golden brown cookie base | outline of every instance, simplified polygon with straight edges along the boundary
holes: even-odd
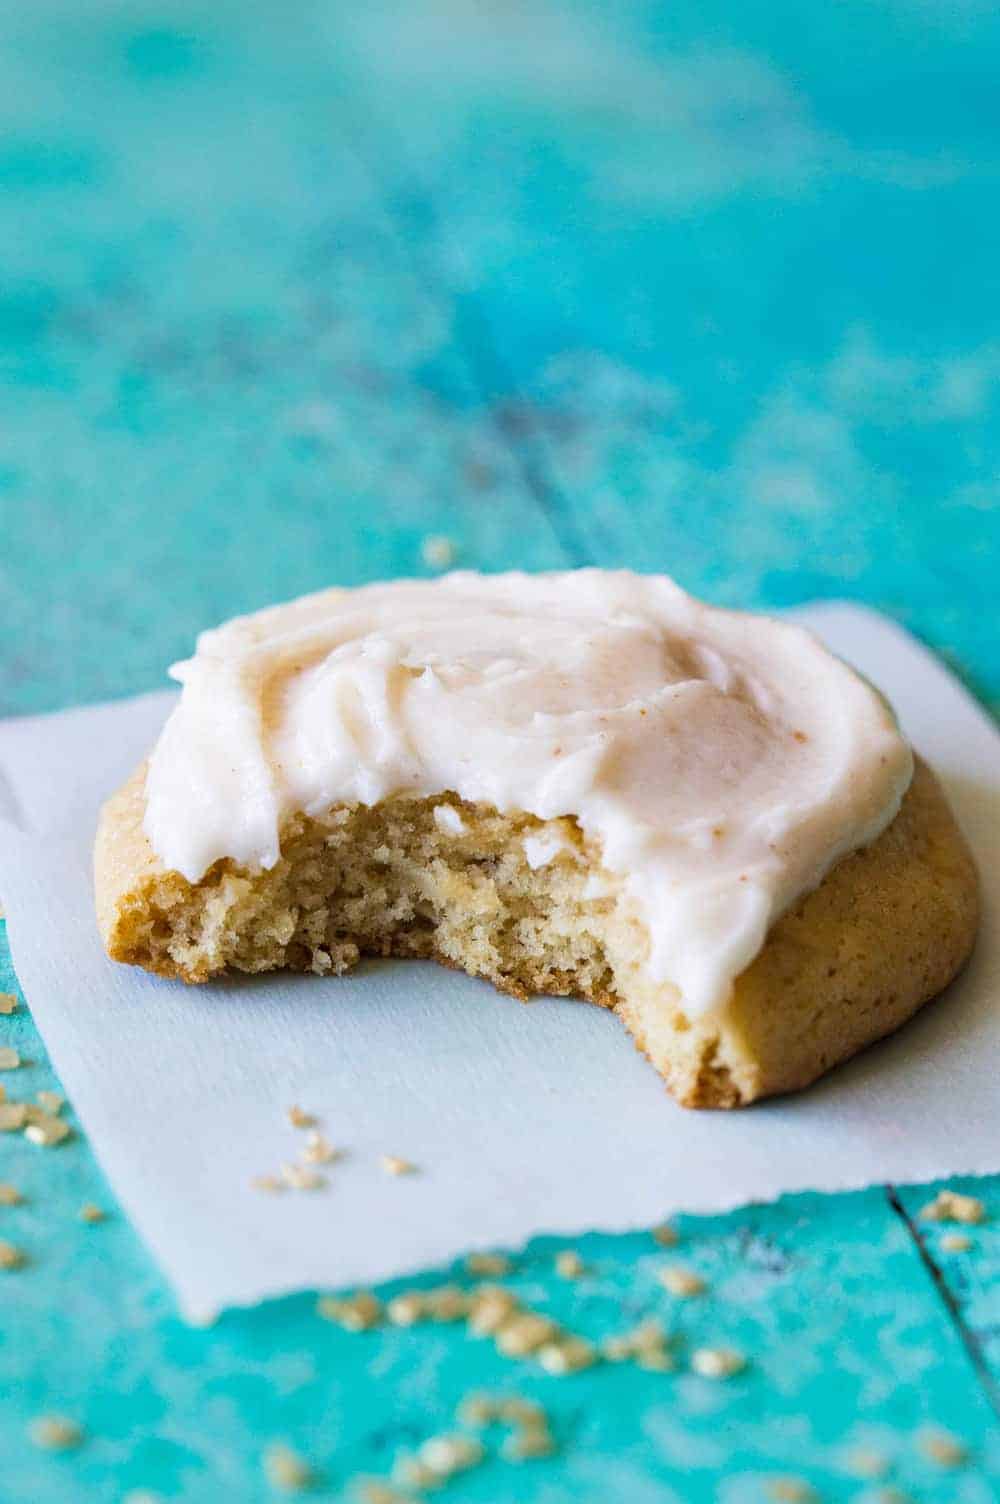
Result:
[[[377,807],[339,806],[317,818],[295,815],[282,830],[282,859],[270,872],[251,871],[221,860],[195,885],[161,866],[143,833],[144,767],[103,808],[94,854],[98,923],[109,956],[164,975],[198,983],[229,969],[253,972],[280,968],[342,973],[364,954],[431,957],[485,978],[518,997],[542,993],[580,996],[615,1010],[682,1105],[726,1108],[802,1086],[897,1027],[952,979],[972,949],[978,917],[978,885],[973,861],[933,773],[921,763],[896,819],[871,846],[842,860],[816,889],[774,924],[762,952],[738,980],[730,1007],[717,1018],[687,1020],[672,987],[650,985],[642,970],[649,939],[614,878],[600,867],[600,856],[570,819],[543,822],[456,799],[392,799]],[[559,832],[566,847],[548,866],[533,872],[523,856],[523,837],[542,830]],[[438,828],[432,809],[444,801],[460,812],[467,831],[457,837]],[[592,895],[596,875],[603,893]]]

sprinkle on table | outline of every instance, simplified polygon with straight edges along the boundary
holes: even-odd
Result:
[[[278,1194],[288,1189],[286,1180],[273,1174],[263,1174],[252,1177],[251,1188],[266,1194]]]
[[[0,1102],[0,1132],[20,1131],[25,1125],[27,1117],[27,1111],[24,1103]]]
[[[584,1370],[598,1362],[599,1355],[595,1347],[585,1339],[576,1336],[566,1335],[559,1339],[543,1346],[538,1353],[538,1361],[544,1370],[553,1375],[566,1375]]]
[[[921,1211],[920,1215],[923,1220],[942,1222],[954,1222],[964,1224],[979,1224],[985,1220],[986,1210],[983,1202],[978,1198],[944,1188]]]
[[[96,1224],[106,1220],[106,1214],[102,1208],[94,1203],[86,1202],[80,1209],[78,1214],[81,1221],[88,1224]]]
[[[80,1446],[83,1440],[83,1431],[77,1423],[66,1417],[52,1414],[36,1417],[29,1425],[29,1436],[34,1445],[44,1450],[53,1451],[68,1451]]]
[[[972,1246],[972,1240],[967,1234],[958,1232],[947,1232],[940,1237],[939,1247],[946,1252],[967,1252]]]
[[[10,1015],[19,1007],[19,1001],[16,995],[12,993],[4,992],[0,994],[0,1015]]]
[[[290,1447],[283,1443],[273,1443],[265,1451],[263,1461],[265,1476],[271,1485],[286,1492],[300,1492],[309,1487],[313,1479],[312,1470],[304,1459]]]
[[[22,1203],[23,1198],[19,1190],[13,1185],[9,1183],[0,1182],[0,1205],[5,1206],[16,1206]]]
[[[65,1097],[58,1092],[47,1090],[42,1090],[37,1093],[36,1099],[40,1107],[48,1114],[54,1116],[58,1115],[65,1103]]]
[[[17,1050],[12,1047],[6,1046],[0,1047],[0,1070],[13,1070],[18,1068],[21,1064],[21,1058]]]
[[[287,1115],[290,1123],[294,1128],[307,1129],[316,1127],[316,1119],[314,1115],[304,1110],[299,1105],[293,1105],[288,1110]]]
[[[321,1296],[316,1303],[317,1314],[349,1331],[357,1332],[371,1329],[380,1324],[384,1315],[381,1301],[371,1291],[360,1291],[349,1297]]]

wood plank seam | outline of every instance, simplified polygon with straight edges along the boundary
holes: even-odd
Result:
[[[932,1254],[922,1230],[901,1202],[895,1185],[886,1185],[884,1189],[890,1208],[903,1224],[916,1247],[918,1255],[940,1298],[962,1344],[981,1388],[996,1417],[1000,1421],[1000,1387],[995,1380],[978,1339],[963,1317],[960,1302],[949,1284],[945,1273]]]

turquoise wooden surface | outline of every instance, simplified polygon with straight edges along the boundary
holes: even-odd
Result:
[[[13,714],[150,688],[206,622],[325,583],[423,571],[422,539],[446,534],[469,566],[537,568],[592,561],[665,569],[717,601],[774,606],[820,594],[851,594],[892,612],[950,657],[990,704],[1000,705],[995,626],[1000,378],[997,89],[1000,22],[990,6],[890,0],[885,5],[478,3],[118,4],[46,2],[5,11],[0,76],[0,537],[0,711]],[[447,1489],[454,1500],[751,1502],[792,1474],[826,1500],[875,1501],[879,1486],[851,1473],[849,1451],[866,1442],[891,1459],[890,1481],[912,1499],[978,1504],[996,1497],[1000,1368],[1000,1178],[979,1185],[993,1218],[956,1254],[917,1215],[928,1188],[812,1198],[682,1224],[683,1258],[711,1278],[711,1296],[675,1310],[653,1276],[663,1257],[647,1235],[581,1241],[595,1275],[573,1286],[553,1277],[551,1243],[527,1249],[513,1281],[535,1302],[593,1336],[658,1311],[691,1343],[733,1341],[751,1356],[746,1374],[727,1383],[609,1368],[561,1380],[538,1375],[445,1327],[349,1336],[316,1319],[307,1296],[187,1330],[80,1139],[48,1154],[9,1134],[0,1138],[0,1177],[23,1187],[26,1205],[0,1209],[0,1234],[27,1249],[29,1265],[0,1279],[0,1499],[16,1504],[111,1503],[142,1487],[187,1504],[272,1498],[259,1461],[268,1440],[287,1439],[319,1468],[315,1498],[345,1500],[353,1473],[386,1471],[395,1448],[447,1425],[460,1395],[479,1385],[536,1394],[554,1413],[559,1455],[518,1469],[496,1459]],[[85,1425],[86,1445],[58,1458],[27,1443],[29,1418],[54,1409]],[[43,1048],[24,1009],[0,1026],[28,1061],[15,1094],[53,1084]],[[968,1465],[943,1470],[917,1444],[927,1424],[946,1426],[969,1446]],[[76,1220],[86,1199],[113,1212],[99,1227]],[[0,990],[14,984],[4,946]]]

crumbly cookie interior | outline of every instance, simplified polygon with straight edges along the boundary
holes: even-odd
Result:
[[[432,799],[396,797],[374,806],[337,806],[316,816],[295,813],[282,828],[281,858],[271,870],[252,870],[219,860],[196,884],[160,865],[142,833],[143,770],[105,807],[96,853],[99,917],[110,956],[192,983],[229,971],[260,972],[286,967],[325,975],[345,972],[364,955],[436,958],[522,998],[541,993],[576,996],[614,1009],[680,1102],[694,1106],[732,1106],[803,1084],[898,1025],[946,984],[971,949],[977,921],[977,878],[967,849],[931,771],[920,764],[897,818],[869,848],[841,860],[820,886],[778,920],[756,961],[738,978],[732,1003],[719,1013],[689,1019],[675,987],[650,981],[645,964],[650,939],[620,879],[602,867],[600,853],[571,818],[542,822],[525,813],[508,814],[446,794]],[[533,843],[550,858],[534,868],[527,857]]]

